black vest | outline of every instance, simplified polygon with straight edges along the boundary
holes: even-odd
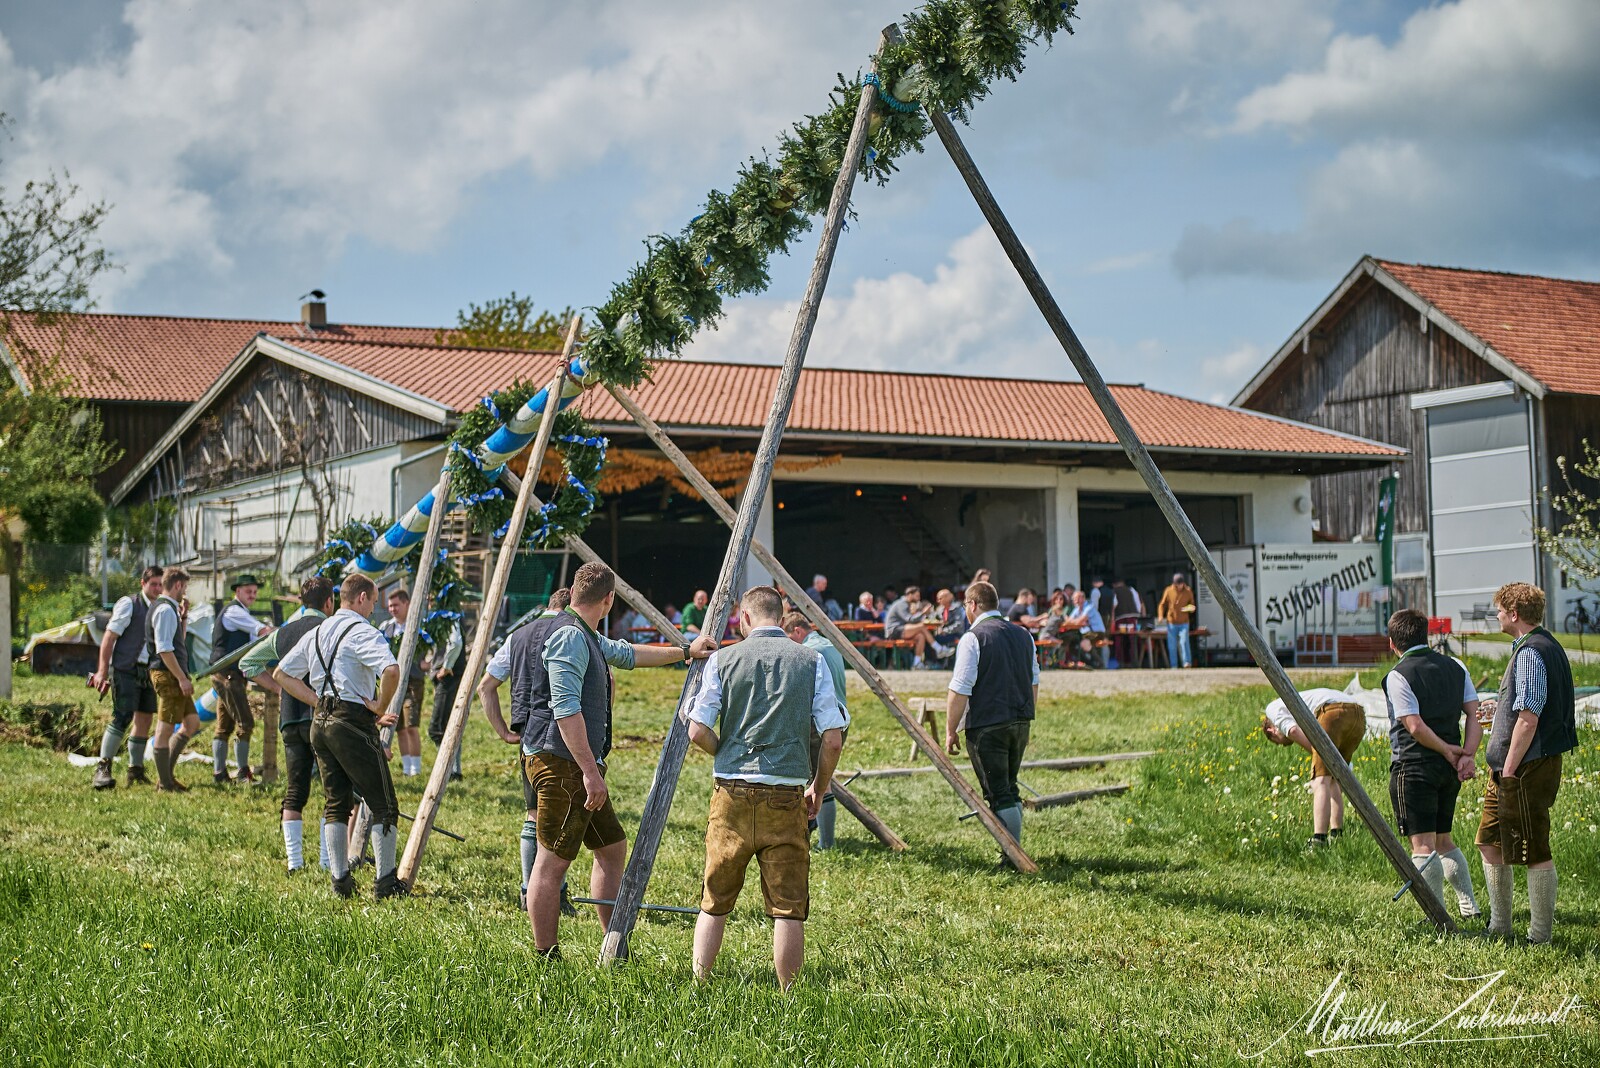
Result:
[[[1383,680],[1383,689],[1388,697],[1389,675],[1398,675],[1407,682],[1417,700],[1421,719],[1446,744],[1459,745],[1462,737],[1463,696],[1467,679],[1464,670],[1449,657],[1435,651],[1406,653]],[[1447,763],[1443,756],[1421,744],[1401,722],[1391,699],[1389,703],[1391,719],[1390,739],[1392,763]]]
[[[1108,630],[1114,628],[1117,619],[1140,614],[1136,602],[1136,596],[1132,586],[1111,587],[1110,611],[1108,615],[1102,596],[1101,616]]]
[[[1575,697],[1570,665],[1565,652],[1546,630],[1540,627],[1529,633],[1519,647],[1533,649],[1543,662],[1546,674],[1547,696],[1532,743],[1524,756],[1524,760],[1561,754],[1576,747]],[[1486,759],[1495,772],[1502,772],[1509,747],[1511,732],[1520,714],[1512,708],[1515,696],[1515,662],[1517,657],[1514,653],[1506,667],[1499,690],[1496,715],[1491,730]]]
[[[543,651],[547,639],[560,628],[577,627],[589,646],[589,661],[582,683],[580,706],[590,749],[597,760],[604,760],[611,748],[610,670],[597,639],[584,622],[567,610],[553,616],[539,619],[519,630],[511,639],[511,695],[513,718],[524,717],[522,736],[524,747],[549,752],[568,760],[573,760],[553,714],[550,678],[544,662]]]
[[[968,731],[1018,720],[1031,720],[1035,717],[1031,675],[1036,650],[1030,632],[999,617],[990,617],[975,624],[971,631],[979,644],[979,657],[976,677],[968,706],[966,725]]]
[[[113,647],[112,664],[115,671],[132,672],[140,670],[139,657],[147,645],[146,620],[151,606],[146,604],[142,591],[131,596],[132,613],[128,626],[117,639]]]
[[[252,640],[250,633],[231,629],[224,624],[220,615],[218,619],[219,641],[214,645],[213,660],[220,660],[249,644]],[[231,603],[248,610],[236,597]]]
[[[144,629],[149,668],[166,670],[165,662],[157,651],[154,630],[154,623],[156,616],[156,607],[164,603],[171,606],[177,617],[177,626],[173,640],[173,654],[181,670],[187,675],[188,670],[186,625],[176,601],[164,594],[147,612]]]
[[[287,623],[268,639],[274,643],[276,659],[280,661],[308,634],[317,629],[326,617],[308,614]],[[280,694],[280,727],[311,721],[313,717],[313,708],[283,690]],[[309,686],[309,659],[307,675],[298,677]]]

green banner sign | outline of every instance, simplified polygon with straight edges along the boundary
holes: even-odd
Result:
[[[1380,545],[1380,574],[1382,586],[1393,586],[1393,543],[1398,486],[1398,477],[1388,477],[1379,481],[1375,533],[1375,539]]]

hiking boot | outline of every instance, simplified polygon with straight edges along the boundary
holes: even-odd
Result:
[[[343,876],[332,880],[331,884],[333,892],[340,897],[347,899],[354,896],[356,889],[355,879],[349,872]]]
[[[397,877],[395,873],[391,872],[376,881],[374,888],[374,897],[377,901],[393,897],[400,897],[407,896],[410,891],[409,886]]]
[[[92,788],[97,791],[115,788],[115,779],[112,773],[112,761],[107,758],[103,758],[98,761],[92,780]]]
[[[234,780],[236,784],[255,785],[258,781],[249,767],[244,767],[239,770]]]
[[[571,898],[567,887],[564,883],[561,888],[560,899],[560,911],[561,915],[571,918],[576,918],[580,912]]]
[[[130,788],[135,785],[148,785],[150,782],[144,765],[130,766],[127,770],[127,784]]]
[[[1326,840],[1313,837],[1307,840],[1306,847],[1307,851],[1313,852],[1327,848],[1330,843]]]
[[[230,784],[232,780],[226,770],[219,772],[215,772],[213,776],[215,786],[225,786]]]

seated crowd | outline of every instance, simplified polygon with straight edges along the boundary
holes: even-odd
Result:
[[[1182,574],[1175,574],[1153,614],[1137,590],[1121,577],[1107,582],[1095,576],[1083,590],[1069,583],[1051,590],[1043,602],[1034,590],[1022,587],[1013,598],[1001,598],[1001,608],[1009,621],[1031,632],[1041,647],[1063,666],[1103,668],[1108,665],[1109,634],[1121,629],[1154,625],[1167,629],[1168,663],[1175,668],[1191,666],[1188,632],[1194,613],[1193,593]],[[829,594],[827,577],[818,573],[801,596],[808,597],[845,628],[862,634],[862,640],[898,643],[895,648],[910,651],[913,670],[950,668],[959,638],[970,627],[961,603],[968,582],[940,589],[930,598],[917,585],[862,592],[848,609]],[[687,635],[700,635],[705,624],[710,594],[698,589],[681,613],[668,604],[667,617]],[[629,608],[615,621],[613,632],[626,637],[629,630],[648,629],[649,622]],[[969,581],[993,582],[989,569],[979,569]],[[785,590],[785,612],[794,611],[794,596]]]

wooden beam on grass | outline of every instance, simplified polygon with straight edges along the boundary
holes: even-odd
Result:
[[[984,216],[1078,374],[1181,543],[1192,564],[1241,636],[1255,661],[1349,799],[1403,882],[1413,878],[1416,870],[1408,849],[1402,845],[1322,726],[1310,712],[1272,650],[1244,610],[1149,453],[1066,318],[976,166],[949,117],[936,107],[924,109]],[[1422,881],[1413,886],[1413,895],[1429,920],[1445,931],[1456,929],[1442,902]]]
[[[507,528],[501,540],[491,581],[485,592],[472,646],[444,735],[430,773],[396,875],[409,886],[413,883],[448,781],[451,762],[449,755],[460,743],[478,680],[487,662],[495,620],[508,585],[512,568],[519,553],[534,486],[552,433],[582,318],[575,314],[569,325],[559,371],[548,388],[546,406],[528,458],[528,475],[518,493]]]
[[[841,782],[836,781],[831,784],[831,789],[838,803],[860,822],[883,844],[895,852],[904,852],[907,848],[906,843],[874,812]]]
[[[1155,751],[1145,751],[1078,757],[1041,759],[1022,762],[1021,767],[1025,769],[1076,770],[1102,766],[1108,763],[1137,760],[1156,755]],[[855,772],[855,778],[888,778],[930,773],[939,769],[933,767],[914,766],[901,768],[859,769]]]
[[[779,448],[847,212],[850,194],[866,148],[869,119],[877,97],[874,84],[863,85],[854,122],[842,159],[812,267],[747,484],[707,616],[705,632],[721,634],[733,602],[733,582],[744,564],[771,478]],[[675,715],[664,744],[636,838],[616,896],[616,902],[598,960],[604,965],[626,957],[628,938],[634,926],[653,867],[688,746],[687,712],[699,692],[705,661],[691,661]]]
[[[762,543],[751,539],[750,551],[781,585],[794,594],[793,602],[819,632],[829,639],[911,737],[915,748],[929,758],[933,765],[926,770],[941,772],[967,809],[981,811],[984,825],[1019,871],[1034,872],[1038,868],[951,761],[941,745],[922,728],[917,715],[893,689],[872,664],[814,601],[802,594],[804,588]],[[720,518],[732,527],[736,518],[732,508],[651,416],[623,389],[611,388],[612,395]]]
[[[1087,788],[1031,798],[1022,799],[1023,807],[1030,810],[1037,810],[1071,805],[1100,796],[1112,796],[1127,792],[1132,787],[1127,783]]]

